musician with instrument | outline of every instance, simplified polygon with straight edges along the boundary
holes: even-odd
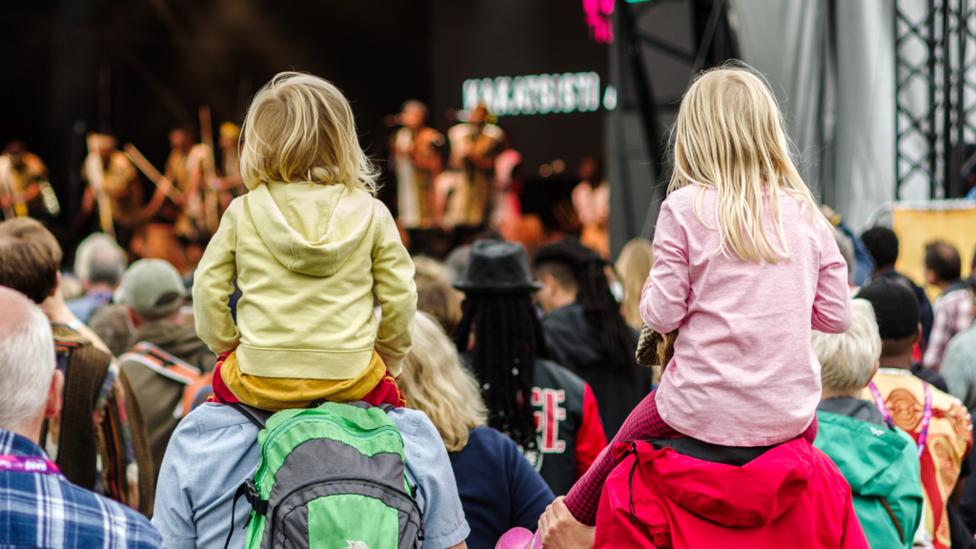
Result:
[[[246,191],[240,171],[240,127],[230,122],[223,122],[220,126],[218,132],[218,145],[221,155],[219,164],[220,168],[219,173],[211,179],[210,184],[211,189],[219,194],[221,214],[229,206],[229,202]]]
[[[98,227],[101,231],[114,237],[123,248],[127,248],[132,237],[141,222],[140,213],[144,197],[143,190],[137,178],[135,169],[125,154],[118,149],[116,138],[108,134],[92,133],[87,138],[88,152],[82,170],[82,176],[87,183],[82,200],[80,219],[85,220],[97,210]]]
[[[205,171],[211,166],[204,166],[212,156],[212,151],[203,143],[195,143],[193,130],[185,127],[179,127],[170,131],[169,136],[171,151],[165,164],[165,177],[175,186],[181,197],[176,204],[182,209],[176,220],[176,232],[182,238],[191,243],[200,243],[208,238],[206,223],[204,219],[204,201],[203,196]]]
[[[467,121],[451,127],[448,132],[451,149],[449,166],[459,175],[458,181],[447,200],[447,211],[445,215],[445,222],[450,225],[477,227],[485,223],[495,185],[495,161],[498,154],[504,148],[505,134],[503,130],[489,120],[493,118],[484,104],[479,104],[470,114]]]
[[[24,142],[19,140],[13,140],[7,144],[0,155],[0,219],[8,219],[16,217],[31,217],[44,221],[59,216],[60,207],[56,194],[48,181],[46,165],[38,156],[28,151]]]
[[[404,103],[400,113],[395,120],[403,125],[394,135],[391,148],[393,155],[392,162],[397,177],[398,221],[400,226],[405,229],[428,228],[439,222],[439,216],[435,209],[435,203],[433,183],[435,177],[441,172],[443,163],[440,150],[445,143],[443,134],[426,125],[428,109],[421,101],[410,100]]]

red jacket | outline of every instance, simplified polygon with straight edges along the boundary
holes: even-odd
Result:
[[[680,454],[671,448],[656,448],[649,442],[618,444],[613,450],[625,455],[605,482],[597,514],[595,548],[641,547],[684,548],[815,549],[867,549],[868,545],[853,509],[850,487],[831,460],[803,439],[796,439],[770,449],[741,467],[698,459]]]

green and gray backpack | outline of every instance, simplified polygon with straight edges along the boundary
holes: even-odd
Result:
[[[258,436],[261,459],[254,478],[245,482],[238,490],[234,503],[243,495],[252,507],[245,546],[249,549],[294,548],[363,549],[411,549],[420,547],[423,536],[422,516],[407,478],[401,434],[384,409],[368,407],[365,403],[346,404],[326,403],[314,408],[285,410],[272,415],[240,404],[231,405],[262,430]],[[232,538],[229,532],[225,549]]]

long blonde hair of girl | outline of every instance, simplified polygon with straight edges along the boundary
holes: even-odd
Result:
[[[417,312],[412,323],[413,343],[410,352],[404,357],[402,373],[398,383],[410,406],[425,413],[439,432],[448,451],[455,452],[462,450],[468,443],[470,430],[486,424],[488,411],[482,399],[480,389],[474,377],[462,366],[455,346],[435,320],[424,312]]]
[[[718,252],[732,255],[745,261],[775,263],[789,257],[782,223],[778,193],[783,192],[796,198],[807,208],[814,222],[823,221],[812,195],[799,174],[790,155],[790,146],[780,110],[767,84],[748,67],[726,67],[706,71],[696,79],[683,98],[673,131],[674,169],[667,192],[691,185],[714,188],[717,192],[717,221],[721,236],[721,246]],[[765,219],[772,219],[778,243],[763,229]]]
[[[243,181],[250,190],[268,182],[312,182],[326,184],[340,184],[364,190],[375,195],[378,171],[366,156],[359,143],[353,114],[349,103],[340,90],[330,82],[316,76],[295,72],[281,72],[257,92],[250,105],[244,121],[241,136],[243,144],[240,160]]]

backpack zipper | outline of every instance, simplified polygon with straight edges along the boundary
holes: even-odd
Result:
[[[633,524],[637,524],[637,520],[633,494],[633,481],[636,468],[639,462],[639,457],[637,453],[636,442],[631,442],[631,446],[629,453],[633,454],[635,459],[628,476],[629,504],[630,519]]]

